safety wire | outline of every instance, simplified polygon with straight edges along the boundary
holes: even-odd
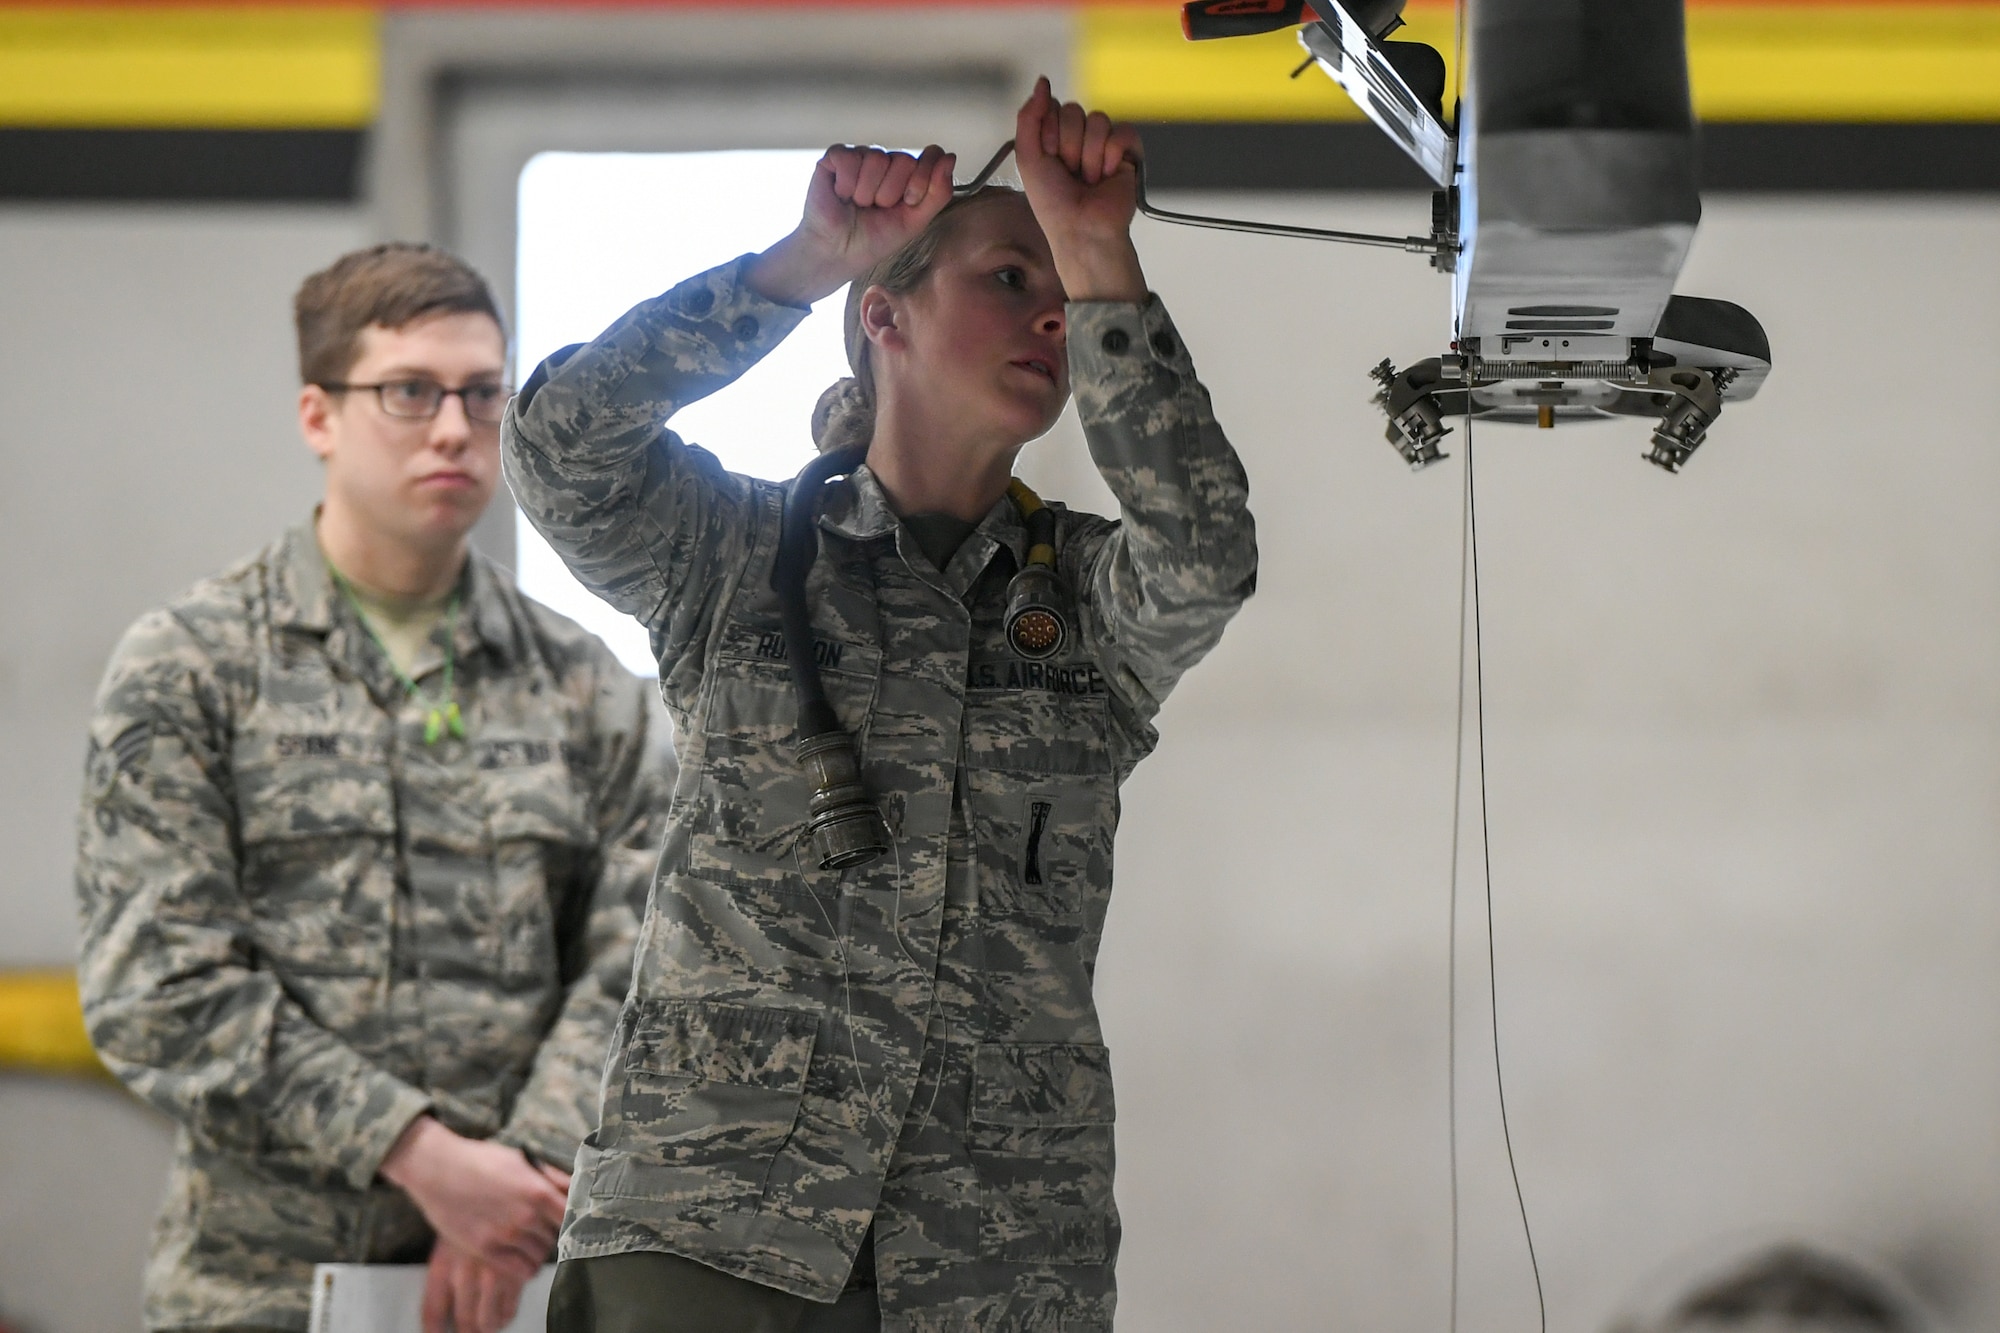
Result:
[[[846,931],[835,923],[806,873],[799,854],[805,836],[802,832],[793,845],[794,864],[801,882],[833,937],[837,959],[841,969],[842,1003],[848,1039],[850,1062],[858,1088],[869,1108],[871,1118],[887,1128],[889,1120],[883,1113],[875,1092],[869,1086],[859,1058],[855,1018],[852,1000],[852,970],[848,952]],[[896,889],[900,904],[900,878]]]
[[[1535,1287],[1540,1333],[1547,1333],[1548,1323],[1545,1292],[1511,1137],[1500,1046],[1484,723],[1483,644],[1478,556],[1473,402],[1468,392],[1464,429],[1465,473],[1463,509],[1458,674],[1459,685],[1454,785],[1450,904],[1448,1081],[1451,1182],[1451,1248],[1450,1331],[1457,1333],[1460,1307],[1461,1234],[1457,1081],[1458,1023],[1458,931],[1461,811],[1462,807],[1466,696],[1466,627],[1470,616],[1482,870],[1493,1069],[1505,1151]],[[1462,134],[1467,81],[1467,0],[1455,0],[1452,129],[1455,138]],[[1457,240],[1458,219],[1451,219],[1451,233]],[[1454,348],[1463,333],[1454,325]]]
[[[794,842],[792,849],[795,871],[834,940],[837,960],[841,968],[842,1002],[848,1038],[850,1064],[858,1086],[874,1121],[891,1132],[895,1128],[883,1110],[875,1090],[870,1088],[859,1058],[855,1015],[852,1000],[852,970],[846,930],[835,924],[799,857],[804,838],[802,833]],[[899,950],[907,963],[921,971],[924,965],[912,954],[902,933],[901,908],[907,875],[900,856],[900,844],[891,839],[890,849],[895,861],[894,896],[891,911],[891,929]],[[928,1124],[942,1086],[945,1056],[942,1049],[931,1099],[919,1124]],[[947,1044],[951,1025],[947,1022],[945,1030]],[[936,997],[933,993],[932,1012],[936,1009]]]
[[[1461,599],[1459,611],[1457,715],[1453,733],[1455,744],[1448,922],[1448,1101],[1450,1202],[1450,1302],[1449,1333],[1457,1333],[1460,1290],[1460,1208],[1457,1067],[1458,898],[1465,736],[1465,664],[1469,581],[1471,493],[1469,483],[1464,493],[1461,517]]]
[[[1534,1280],[1541,1333],[1548,1333],[1545,1293],[1511,1137],[1500,1048],[1483,706],[1483,644],[1478,563],[1472,415],[1467,411],[1465,447],[1466,460],[1460,622],[1458,758],[1455,764],[1451,900],[1450,995],[1450,1116],[1453,1221],[1451,1329],[1456,1333],[1459,1301],[1459,1200],[1456,1080],[1457,1026],[1457,936],[1459,865],[1458,815],[1463,789],[1463,775],[1466,655],[1464,648],[1466,613],[1470,611],[1473,715],[1475,727],[1485,927],[1494,1076],[1506,1157]]]
[[[1466,616],[1472,546],[1470,537],[1472,512],[1471,466],[1472,402],[1468,389],[1466,422],[1467,478],[1461,521],[1461,600],[1459,622],[1457,718],[1454,730],[1455,749],[1448,956],[1448,1099],[1450,1191],[1450,1292],[1449,1333],[1457,1333],[1460,1297],[1461,1223],[1457,1112],[1457,967],[1458,878],[1464,744]],[[1456,0],[1454,20],[1452,131],[1455,140],[1461,131],[1464,99],[1467,0]],[[1456,216],[1448,219],[1454,240],[1460,227]],[[1453,167],[1455,188],[1459,154],[1455,151]],[[1455,312],[1453,333],[1455,343],[1460,333]]]

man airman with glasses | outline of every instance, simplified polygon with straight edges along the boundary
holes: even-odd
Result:
[[[156,1330],[306,1329],[314,1262],[429,1260],[423,1323],[431,1333],[492,1333],[512,1317],[521,1287],[551,1254],[576,1147],[592,1123],[603,1056],[629,979],[632,941],[652,870],[673,767],[659,704],[592,635],[520,595],[466,540],[496,488],[506,349],[500,314],[483,279],[456,258],[427,246],[385,245],[349,255],[304,282],[294,303],[301,361],[300,430],[325,467],[324,499],[309,522],[134,624],[113,654],[93,719],[77,869],[84,928],[80,974],[90,1032],[110,1069],[180,1125],[177,1153],[146,1279],[147,1323]]]

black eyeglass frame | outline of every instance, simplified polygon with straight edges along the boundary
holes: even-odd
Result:
[[[483,425],[498,425],[503,421],[506,404],[514,391],[502,384],[472,384],[453,389],[423,377],[371,383],[314,382],[316,386],[330,392],[373,391],[384,415],[399,421],[433,421],[441,411],[445,399],[458,396],[467,421]],[[389,408],[384,392],[388,388],[420,383],[435,389],[438,395],[436,403],[428,413],[409,415],[397,412]],[[474,415],[470,394],[488,390],[498,392],[497,406],[499,414],[490,418]]]

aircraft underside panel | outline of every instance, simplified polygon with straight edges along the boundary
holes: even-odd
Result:
[[[1399,239],[1149,211],[1163,220],[1403,247],[1454,276],[1450,349],[1399,370],[1385,359],[1374,370],[1390,442],[1414,469],[1440,461],[1449,417],[1473,415],[1549,427],[1568,421],[1630,415],[1657,417],[1648,460],[1675,473],[1701,445],[1725,402],[1753,397],[1771,369],[1769,343],[1754,316],[1727,302],[1674,294],[1701,217],[1696,132],[1689,87],[1683,0],[1465,0],[1463,93],[1449,115],[1444,107],[1446,68],[1440,53],[1420,43],[1393,40],[1404,0],[1188,0],[1182,22],[1190,39],[1204,40],[1301,25],[1300,42],[1372,120],[1442,187],[1433,201],[1431,236]]]
[[[1624,130],[1529,130],[1484,134],[1474,125],[1460,197],[1461,252],[1458,265],[1459,337],[1498,338],[1521,333],[1593,333],[1646,338],[1653,333],[1689,251],[1700,214],[1692,135]]]

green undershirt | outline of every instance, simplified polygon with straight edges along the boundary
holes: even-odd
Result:
[[[442,655],[432,640],[434,632],[445,616],[452,596],[452,590],[428,599],[407,599],[377,594],[346,578],[347,587],[357,610],[398,671],[412,681],[442,663]]]
[[[940,573],[947,567],[956,552],[980,525],[943,513],[926,513],[906,516],[902,520],[923,553]]]

